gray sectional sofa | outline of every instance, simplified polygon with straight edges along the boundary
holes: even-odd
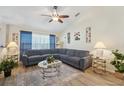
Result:
[[[22,57],[22,61],[23,65],[28,66],[34,65],[39,63],[41,61],[45,60],[48,56],[52,54],[54,57],[55,58],[60,60],[64,63],[68,64],[74,67],[84,71],[85,69],[91,66],[91,58],[89,54],[89,51],[82,50],[66,49],[44,49],[42,50],[28,50],[24,53]]]

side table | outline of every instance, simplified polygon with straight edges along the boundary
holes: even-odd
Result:
[[[19,57],[18,54],[14,54],[16,55],[7,55],[8,58],[12,58],[15,62],[18,62],[19,61]]]
[[[104,59],[102,59],[98,57],[94,58],[92,60],[92,67],[93,71],[97,73],[101,73],[101,74],[106,72],[106,60]]]

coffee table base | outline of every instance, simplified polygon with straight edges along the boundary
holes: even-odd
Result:
[[[41,61],[39,64],[38,62],[38,66],[41,68],[41,72],[43,75],[43,79],[45,79],[47,77],[51,77],[55,76],[60,75],[60,69],[62,62],[60,60],[56,60],[53,62],[49,64],[48,65],[47,60],[45,60]],[[53,75],[46,75],[48,74],[55,74]]]
[[[44,79],[48,77],[48,78],[58,76],[60,76],[60,66],[53,68],[42,68],[41,72],[43,76],[42,78]],[[48,74],[52,74],[53,75],[48,75]],[[48,70],[49,70],[49,71],[48,72]]]

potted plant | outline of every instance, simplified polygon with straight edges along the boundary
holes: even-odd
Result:
[[[111,52],[113,53],[115,57],[114,58],[111,62],[112,66],[113,64],[116,69],[115,72],[115,76],[119,78],[124,79],[124,73],[123,75],[124,71],[124,54],[120,53],[119,50],[116,50]]]
[[[11,70],[18,65],[17,62],[16,62],[11,58],[4,58],[0,63],[0,72],[3,71],[4,71],[4,77],[12,76],[11,75]]]
[[[53,55],[51,55],[47,57],[47,60],[48,64],[54,62],[55,58],[54,59]]]

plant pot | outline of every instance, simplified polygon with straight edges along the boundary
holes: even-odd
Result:
[[[11,70],[5,70],[4,73],[4,77],[8,77],[11,76]]]
[[[124,73],[116,72],[114,74],[117,78],[122,79],[124,79]]]

